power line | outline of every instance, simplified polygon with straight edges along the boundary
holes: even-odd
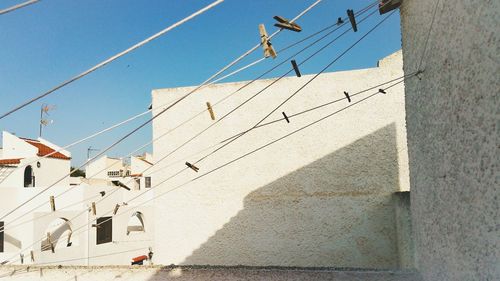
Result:
[[[394,11],[384,18],[366,33],[345,50],[338,56],[332,61],[325,66],[321,71],[316,74],[310,79],[302,86],[291,95],[283,101],[263,118],[253,126],[255,127],[262,123],[266,119],[273,113],[292,98],[297,94],[318,77],[335,63],[370,34],[384,22],[392,15],[394,14]],[[205,156],[196,161],[195,164],[201,161],[220,150],[241,137],[247,133],[245,131],[244,133],[227,142],[223,145]]]
[[[0,10],[0,15],[8,13],[24,7],[28,6],[32,4],[34,4],[40,1],[41,0],[30,0],[25,2],[24,2],[10,7],[2,10]]]
[[[364,36],[359,40],[354,44],[356,44],[367,35],[372,31],[374,30],[372,29],[368,34],[364,34],[366,35]],[[384,20],[385,22],[385,19],[383,20],[378,24],[377,23],[376,27],[382,23]],[[304,85],[300,90],[299,88],[299,92],[302,88],[303,90],[303,87],[304,87],[310,82],[310,80],[307,84],[306,82],[306,85]],[[349,49],[350,51],[350,47],[348,50],[345,50],[347,51],[342,54],[343,56]],[[352,45],[351,49],[352,47],[353,47]],[[295,92],[294,94],[296,94]],[[386,18],[387,18],[387,17],[386,16]],[[332,62],[332,64],[333,64],[333,63]],[[330,63],[330,65],[331,65],[331,64]],[[324,70],[323,69],[323,71],[324,71]],[[318,75],[319,75],[319,74],[318,73]],[[316,77],[317,77],[317,76],[316,75]],[[291,97],[290,96],[290,98],[291,98]],[[201,160],[200,159],[200,161],[201,161]]]
[[[379,91],[369,96],[347,106],[315,121],[292,132],[282,137],[249,152],[218,167],[203,174],[159,195],[145,201],[140,204],[133,207],[135,209],[154,199],[158,198],[172,191],[182,187],[211,173],[222,168],[243,158],[279,141],[294,134],[319,122],[349,108],[370,98],[378,94],[379,92]],[[407,79],[415,75],[415,73],[407,75],[397,78],[391,80],[356,93],[350,96],[355,96],[374,88],[378,87],[380,85],[384,85],[399,79],[403,77],[403,80],[395,83],[385,88],[384,90],[387,90],[403,82]],[[127,201],[130,202],[134,200],[167,181],[167,180],[176,176],[181,172],[185,170],[185,168],[177,173],[163,181],[157,184],[150,189],[143,193],[139,194]],[[73,238],[76,236],[77,231],[88,225],[86,224],[72,231]],[[42,239],[25,248],[25,250],[38,243],[44,239]],[[309,109],[302,112],[295,114],[295,116],[313,110]],[[331,104],[333,102],[329,102],[315,107],[316,109],[327,104]],[[107,220],[97,224],[96,226],[106,222]],[[125,213],[121,213],[114,216],[117,216]],[[87,210],[84,210],[83,213],[87,212]],[[110,211],[104,214],[110,213]],[[17,261],[15,260],[10,262]]]
[[[285,117],[266,122],[259,125],[254,128],[240,132],[235,134],[230,137],[226,138],[219,142],[196,152],[192,154],[174,162],[168,164],[154,171],[150,172],[151,175],[160,171],[172,165],[177,163],[184,162],[191,157],[214,147],[224,144],[224,143],[241,135],[246,132],[256,129],[268,126],[281,121],[285,120]],[[287,115],[288,118],[291,119],[304,114],[324,107],[330,105],[340,102],[346,101],[345,97],[337,99],[303,110],[299,112]],[[371,87],[349,95],[352,98],[361,94],[367,92],[398,80],[403,79],[412,75],[416,74],[416,72],[408,75],[404,75],[390,80]],[[158,161],[155,165],[159,163]]]
[[[231,62],[194,89],[182,97],[178,99],[149,119],[113,143],[97,155],[90,159],[89,159],[83,164],[71,171],[69,175],[101,156],[111,149],[144,127],[158,117],[190,95],[201,88],[207,83],[224,71],[235,64],[258,48],[261,44],[258,44],[239,57]],[[164,33],[178,25],[203,12],[225,0],[218,0],[181,21],[164,30],[119,54],[114,56],[112,60],[108,59],[106,63],[107,63],[125,54],[125,53],[137,48],[154,39],[155,39]],[[0,220],[4,218],[31,201],[35,198],[66,178],[65,176],[41,191],[34,196],[19,205],[1,217]],[[317,0],[292,20],[295,21],[323,0]],[[49,94],[54,91],[82,77],[77,78],[77,79],[73,78],[50,91],[40,96],[39,98]],[[0,119],[25,106],[32,102],[29,102],[3,116],[0,116]],[[279,33],[283,29],[279,29],[268,38],[270,38]],[[87,74],[98,68],[94,67],[92,71],[86,71]],[[98,65],[105,65],[102,63]]]
[[[217,0],[212,3],[194,13],[187,17],[177,22],[157,33],[136,44],[121,52],[101,62],[78,75],[60,84],[46,92],[27,101],[0,116],[0,120],[13,113],[38,100],[51,94],[56,91],[73,82],[78,80],[113,61],[131,52],[160,37],[176,27],[181,25],[186,22],[218,5],[225,0]]]
[[[431,31],[432,31],[436,15],[438,5],[439,5],[440,0],[437,0],[434,9],[433,16],[431,22],[426,38],[423,51],[420,59],[418,65],[417,70],[421,70],[420,68],[424,57],[427,49],[428,43],[430,37]]]
[[[234,108],[211,124],[205,128],[164,156],[160,161],[171,155],[189,143],[214,126],[223,120],[234,112],[269,88],[273,85],[278,82],[294,70],[290,69],[278,78],[274,80],[268,85]],[[279,66],[287,62],[292,58],[297,55],[314,45],[343,26],[345,23],[340,26],[332,31],[329,32],[315,41],[305,47],[294,54],[290,56],[277,65],[242,86],[232,93],[225,98],[227,98],[248,86]],[[331,40],[305,59],[300,62],[299,65],[303,64],[332,44],[340,38],[349,32],[353,28],[348,29],[335,38]],[[360,23],[362,22],[374,14],[376,12],[373,12],[358,22]]]

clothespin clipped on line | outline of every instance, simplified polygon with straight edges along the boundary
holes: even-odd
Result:
[[[106,193],[105,191],[101,191],[99,192],[102,198],[103,197],[104,197]]]
[[[92,202],[91,206],[91,210],[93,215],[96,216],[96,203],[94,202]]]
[[[206,102],[207,108],[207,109],[209,112],[210,116],[212,120],[215,120],[215,115],[212,107],[210,103],[211,102]]]
[[[118,204],[116,204],[113,212],[113,215],[116,215],[120,207],[120,205]]]
[[[192,164],[188,162],[184,163],[190,168],[196,172],[200,171],[199,170],[199,168]]]
[[[50,233],[51,232],[47,232],[47,241],[50,246],[52,253],[55,253],[55,249],[53,244],[51,240]]]
[[[55,212],[56,210],[55,204],[55,200],[54,196],[50,196],[50,199],[49,199],[51,207],[52,212]]]
[[[69,240],[71,240],[72,233],[71,231],[68,235],[67,242],[67,247],[70,247],[72,244],[73,243]]]
[[[351,102],[351,100],[350,96],[348,92],[344,91],[344,95],[345,95],[349,103]]]
[[[293,68],[295,72],[297,77],[301,77],[301,74],[297,64],[295,60],[291,60],[291,63]]]
[[[283,115],[287,123],[290,123],[290,121],[288,117],[285,112],[282,112]]]
[[[348,9],[347,12],[347,14],[349,18],[350,22],[352,26],[352,28],[354,32],[357,32],[358,28],[357,30],[357,25],[354,13],[352,9]]]
[[[284,18],[280,16],[274,16],[273,18],[279,23],[274,24],[274,26],[285,29],[290,30],[295,32],[299,32],[303,30],[302,29],[300,26],[293,22],[291,22],[287,19]]]
[[[383,94],[386,94],[386,91],[383,89],[380,89],[377,91]]]
[[[264,50],[264,55],[266,58],[270,56],[275,59],[277,55],[276,52],[272,46],[272,45],[268,37],[264,24],[259,24],[259,31],[261,38],[261,44]]]
[[[30,252],[31,262],[35,262],[34,252],[32,249]]]
[[[344,22],[342,18],[340,17],[339,17],[336,24],[339,25],[343,24]]]
[[[93,224],[90,226],[97,228],[101,228],[101,226],[97,224]]]

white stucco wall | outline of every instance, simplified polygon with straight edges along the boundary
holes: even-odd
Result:
[[[102,265],[125,265],[130,264],[131,258],[148,253],[149,246],[154,249],[153,241],[154,231],[154,219],[152,207],[148,204],[136,206],[144,201],[138,200],[132,201],[126,206],[120,207],[117,214],[113,216],[113,231],[112,242],[96,245],[96,229],[91,226],[97,217],[106,216],[112,216],[112,211],[117,203],[121,204],[138,195],[142,191],[128,191],[109,186],[92,186],[82,185],[78,186],[56,186],[34,200],[5,219],[5,234],[21,243],[18,247],[6,239],[5,252],[0,253],[0,262],[9,259],[18,259],[21,249],[25,255],[24,264],[32,264],[29,253],[30,249],[35,252],[35,263],[43,265],[54,264],[91,265],[97,264]],[[71,237],[72,246],[66,247],[66,236],[63,243],[56,246],[55,253],[40,250],[41,242],[31,246],[34,242],[46,237],[49,225],[58,218],[69,220],[73,233]],[[10,198],[2,201],[1,215],[30,198],[37,192],[35,188],[0,188],[0,198]],[[142,212],[146,228],[144,232],[132,232],[127,236],[127,226],[132,215],[136,211]],[[88,210],[92,202],[98,202],[101,198],[101,190],[112,195],[97,204],[97,216],[93,216]],[[66,191],[66,193],[55,199],[56,207],[56,212],[51,212],[48,197],[52,195],[57,195]],[[35,211],[29,211],[40,205]],[[13,264],[21,263],[17,260]]]
[[[157,261],[164,264],[272,265],[287,266],[333,266],[383,268],[399,267],[393,192],[408,189],[408,177],[403,86],[399,85],[389,90],[387,95],[380,95],[282,141],[157,199],[155,204],[156,230],[155,236],[164,238],[156,241]],[[307,75],[300,78],[290,77],[282,80],[195,140],[158,164],[153,183],[157,184],[184,168],[184,161],[194,162],[204,154],[186,157],[250,127],[308,80],[311,76]],[[326,102],[344,97],[343,91],[354,93],[402,75],[402,61],[400,52],[385,59],[375,68],[323,74],[268,119],[282,118],[282,110],[289,115]],[[290,125],[283,121],[253,131],[197,165],[200,169],[199,174],[188,169],[163,184],[154,191],[156,195],[166,192],[189,180],[310,122],[348,105],[346,99],[338,103],[292,119]],[[215,103],[244,84],[240,82],[214,85],[196,93],[153,121],[153,139],[158,137],[205,108],[207,101]],[[154,143],[154,157],[157,162],[187,139],[213,122],[207,113]],[[260,79],[214,109],[218,118],[273,81]],[[193,88],[155,89],[152,94],[154,107],[179,98]],[[353,97],[353,103],[360,98]]]
[[[437,7],[435,20],[431,33],[429,30],[437,2],[433,0],[404,0],[401,9],[402,33],[405,72],[415,71],[422,58],[422,68],[425,70],[420,79],[409,80],[406,87],[406,104],[412,199],[412,214],[418,268],[425,280],[500,280],[500,196],[499,171],[500,155],[499,151],[500,67],[499,53],[500,39],[500,1],[467,0],[441,1]],[[427,40],[427,51],[423,57],[423,52]]]

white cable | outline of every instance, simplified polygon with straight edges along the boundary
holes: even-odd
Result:
[[[174,102],[158,114],[154,116],[148,121],[135,129],[131,132],[119,140],[108,147],[101,153],[93,158],[89,160],[81,166],[79,168],[83,167],[122,141],[127,137],[134,133],[157,117],[165,112],[187,97],[191,94],[203,87],[213,79],[226,70],[257,49],[262,44],[258,44],[230,63],[206,80],[199,86],[190,92]],[[1,218],[0,219],[4,218],[16,210],[32,200],[36,197],[44,192],[62,180],[62,179],[48,187],[43,190],[8,213]],[[292,21],[296,20],[302,16],[323,0],[318,0],[295,17]],[[283,29],[280,29],[275,32],[268,38],[270,38],[274,36],[279,33]],[[28,248],[34,245],[39,242],[35,242],[35,243],[26,248]],[[1,120],[6,115],[0,117]],[[146,170],[152,167],[147,168]],[[40,241],[44,239],[42,238]]]
[[[0,10],[0,15],[8,13],[13,11],[27,6],[35,3],[41,0],[30,0],[25,2],[24,2],[10,7],[2,10]]]
[[[45,93],[23,104],[3,115],[0,118],[1,119],[41,98],[46,96],[55,91],[73,82],[120,57],[134,50],[159,37],[176,27],[201,14],[219,4],[225,0],[218,0],[205,7],[165,29],[118,54],[104,61],[84,72],[57,86]],[[129,136],[137,131],[151,121],[154,117],[149,120],[150,121],[140,126],[107,148],[101,153],[95,157],[86,161],[85,163],[77,168],[81,168],[83,167],[115,146]],[[20,208],[64,179],[67,176],[65,176],[24,202],[12,210],[3,215],[0,219],[5,218],[16,210]],[[74,169],[70,174],[74,172]]]
[[[9,115],[40,99],[73,82],[87,75],[111,62],[123,56],[132,51],[141,47],[165,34],[171,30],[177,27],[199,15],[216,6],[223,2],[225,0],[216,0],[216,1],[201,9],[187,17],[177,22],[157,33],[140,42],[117,54],[101,62],[87,70],[76,76],[64,82],[44,93],[18,106],[4,114],[0,116],[0,120]]]

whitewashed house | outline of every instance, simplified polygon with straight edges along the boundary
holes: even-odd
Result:
[[[144,153],[143,155],[130,157],[130,164],[127,164],[123,159],[110,157],[105,155],[88,164],[86,168],[86,177],[83,181],[89,184],[95,184],[101,182],[108,182],[116,186],[120,186],[129,189],[139,190],[145,188],[151,188],[151,176],[146,176],[152,164],[152,155],[148,153]]]
[[[122,178],[110,172],[117,171],[123,174],[123,178],[134,180],[130,176],[130,167],[119,161],[107,158],[100,159],[95,166],[90,168],[90,172],[110,166],[104,173],[97,174],[98,180],[69,181],[71,154],[64,150],[56,153],[60,148],[47,140],[41,139],[35,140],[17,137],[7,132],[3,132],[2,145],[0,152],[0,171],[2,176],[0,186],[0,217],[8,216],[0,220],[0,263],[25,264],[43,264],[47,263],[68,264],[130,264],[132,258],[147,254],[153,245],[154,225],[154,217],[150,201],[153,194],[142,196],[147,189],[127,189],[113,184],[109,179]],[[48,187],[49,189],[32,200],[27,201]],[[140,163],[136,165],[137,172],[144,167]],[[54,211],[49,199],[54,196]],[[94,202],[96,207],[95,214],[91,208]],[[137,161],[148,161],[144,159],[138,156]],[[18,209],[14,209],[26,202],[27,203]],[[34,261],[30,260],[32,250]]]
[[[5,131],[2,134],[2,146],[0,157],[0,187],[17,187],[21,186],[27,188],[42,186],[46,186],[57,181],[61,185],[68,185],[69,181],[68,174],[70,170],[71,153],[62,149],[60,152],[52,153],[61,149],[61,148],[44,139],[40,138],[36,140],[18,137]],[[21,169],[15,169],[18,167],[24,167]],[[45,158],[38,159],[40,156]]]

